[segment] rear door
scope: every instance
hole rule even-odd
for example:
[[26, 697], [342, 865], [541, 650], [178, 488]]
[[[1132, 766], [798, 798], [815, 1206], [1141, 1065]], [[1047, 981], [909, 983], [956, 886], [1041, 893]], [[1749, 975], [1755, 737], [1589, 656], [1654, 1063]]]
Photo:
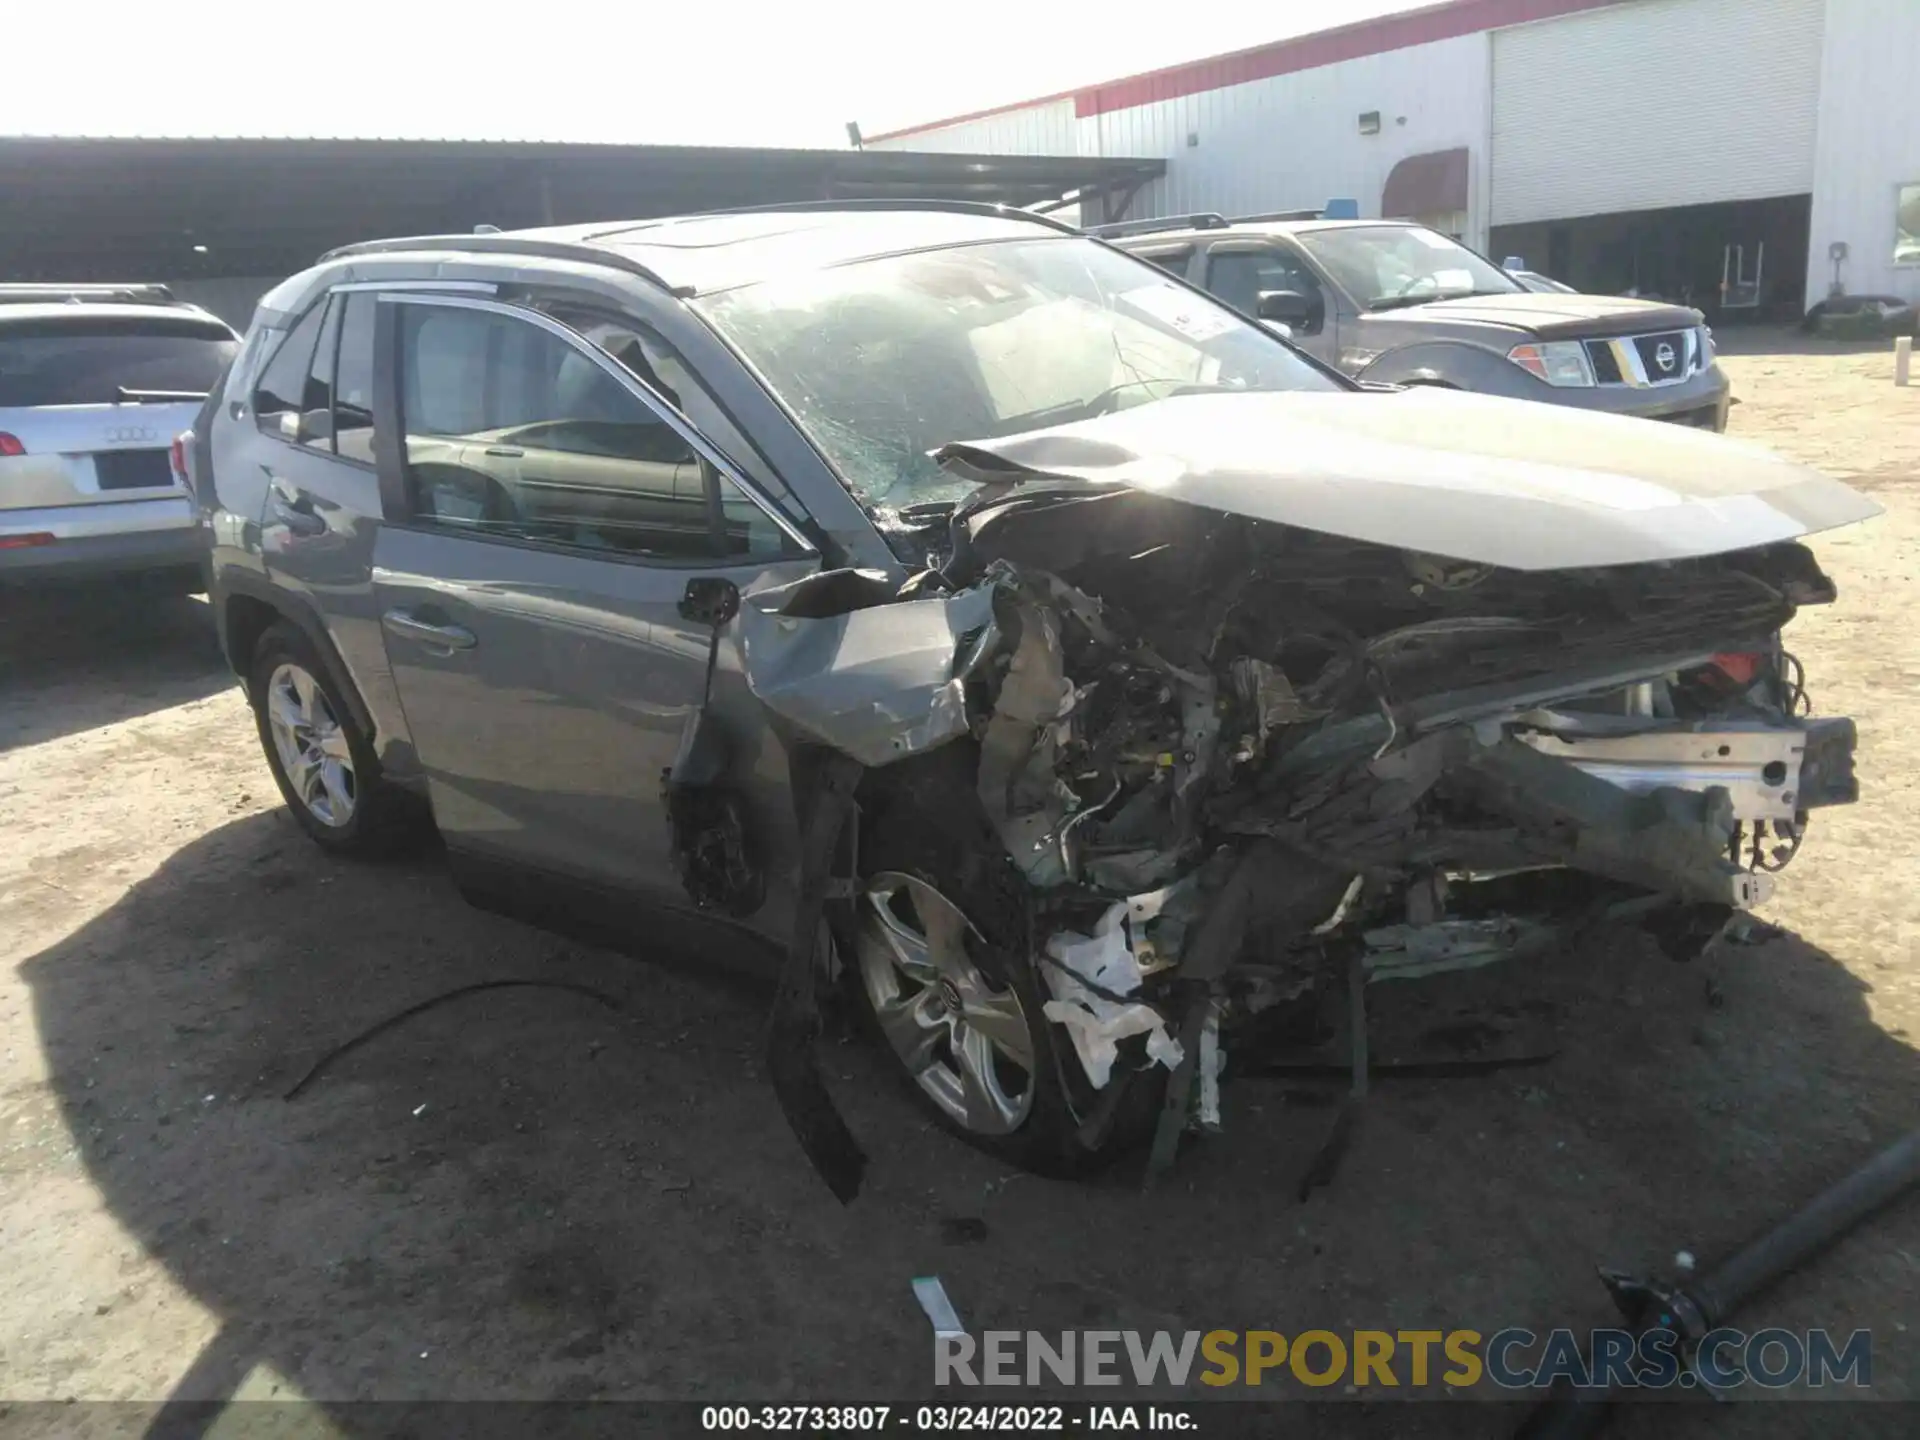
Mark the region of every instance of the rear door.
[[[376, 542], [374, 581], [389, 659], [442, 832], [453, 849], [667, 901], [684, 900], [671, 866], [661, 782], [705, 686], [710, 632], [679, 613], [690, 580], [718, 576], [745, 592], [794, 580], [818, 567], [818, 557], [687, 420], [622, 366], [554, 318], [486, 299], [385, 296], [379, 305], [378, 347], [392, 367], [381, 386], [380, 472], [388, 516]], [[730, 726], [737, 783], [763, 823], [787, 831], [785, 753], [758, 724], [729, 634], [720, 648], [715, 710], [750, 719]]]
[[[216, 319], [164, 313], [144, 314], [129, 306], [107, 312], [77, 307], [34, 307], [34, 314], [0, 314], [0, 512], [22, 512], [122, 505], [132, 502], [180, 501], [178, 524], [192, 524], [184, 490], [170, 469], [169, 450], [173, 438], [192, 424], [200, 404], [238, 348], [231, 331]], [[84, 529], [88, 517], [77, 513], [68, 520]]]
[[339, 288], [315, 301], [269, 358], [240, 416], [255, 427], [244, 448], [250, 483], [260, 485], [259, 542], [263, 563], [279, 591], [304, 600], [306, 613], [319, 616], [359, 690], [376, 715], [392, 713], [392, 692], [371, 584], [374, 542], [383, 510], [372, 445], [373, 294]]

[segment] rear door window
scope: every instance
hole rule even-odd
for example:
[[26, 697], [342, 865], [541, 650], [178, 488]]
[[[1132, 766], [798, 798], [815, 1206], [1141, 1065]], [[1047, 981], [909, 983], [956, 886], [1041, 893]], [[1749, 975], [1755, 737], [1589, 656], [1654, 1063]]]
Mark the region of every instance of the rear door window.
[[239, 345], [224, 324], [182, 316], [126, 316], [77, 314], [71, 317], [11, 321], [0, 326], [0, 408], [122, 403], [131, 398], [125, 391], [203, 396], [212, 389]]
[[267, 366], [254, 393], [253, 404], [257, 423], [263, 431], [291, 441], [298, 438], [300, 417], [309, 409], [307, 402], [314, 383], [314, 369], [320, 336], [326, 323], [331, 301], [325, 298], [309, 310], [287, 336]]

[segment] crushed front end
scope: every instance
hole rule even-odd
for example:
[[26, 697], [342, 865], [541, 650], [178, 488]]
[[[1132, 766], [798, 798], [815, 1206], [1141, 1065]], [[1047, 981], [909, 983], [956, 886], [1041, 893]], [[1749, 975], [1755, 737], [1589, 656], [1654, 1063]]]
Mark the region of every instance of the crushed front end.
[[[1700, 558], [1541, 572], [1459, 562], [1110, 487], [989, 486], [924, 533], [929, 565], [897, 592], [871, 578], [812, 581], [758, 598], [746, 630], [749, 683], [800, 737], [860, 761], [862, 806], [907, 780], [923, 757], [962, 747], [978, 821], [999, 841], [982, 874], [954, 879], [958, 905], [1018, 905], [1030, 977], [1080, 1069], [1071, 1091], [1090, 1146], [1115, 1086], [1173, 1080], [1183, 1124], [1217, 1124], [1215, 1079], [1251, 1020], [1355, 969], [1368, 981], [1426, 975], [1535, 953], [1601, 921], [1640, 923], [1678, 955], [1704, 947], [1735, 911], [1763, 902], [1819, 809], [1856, 799], [1851, 721], [1811, 717], [1804, 673], [1780, 637], [1800, 606], [1830, 602], [1835, 590], [1806, 547], [1789, 541]], [[925, 824], [957, 825], [950, 794]]]

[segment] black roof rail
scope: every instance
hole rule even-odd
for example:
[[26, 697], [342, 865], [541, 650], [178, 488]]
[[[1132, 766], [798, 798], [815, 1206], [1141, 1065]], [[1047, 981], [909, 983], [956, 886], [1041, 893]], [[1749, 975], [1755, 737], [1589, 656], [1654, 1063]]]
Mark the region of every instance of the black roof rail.
[[1088, 233], [1052, 216], [993, 202], [940, 198], [864, 197], [784, 202], [694, 212], [634, 221], [593, 233], [589, 238], [596, 241], [626, 234], [645, 227], [688, 220], [762, 213], [793, 213], [847, 211], [933, 211], [968, 214], [1029, 221], [1067, 235]]
[[400, 237], [359, 242], [336, 248], [321, 255], [319, 261], [415, 251], [448, 251], [489, 255], [517, 255], [576, 261], [626, 272], [671, 291], [672, 287], [653, 270], [614, 249], [588, 243], [578, 243], [494, 233]]
[[1258, 213], [1233, 217], [1231, 223], [1252, 223], [1313, 220], [1324, 218], [1325, 212], [1323, 207]]
[[1232, 222], [1218, 212], [1203, 212], [1157, 219], [1103, 224], [1086, 227], [1084, 233], [1100, 238], [1107, 239], [1137, 236], [1165, 231], [1224, 228]]
[[71, 284], [18, 282], [0, 284], [0, 304], [95, 303], [156, 304], [179, 304], [167, 285], [143, 283], [85, 283]]

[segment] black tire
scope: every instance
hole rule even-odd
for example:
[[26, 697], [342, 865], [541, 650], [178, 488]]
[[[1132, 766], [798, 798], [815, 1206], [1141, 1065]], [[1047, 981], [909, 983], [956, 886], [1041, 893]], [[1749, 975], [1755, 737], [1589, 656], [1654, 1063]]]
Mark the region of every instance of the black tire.
[[[942, 1127], [990, 1155], [1036, 1174], [1068, 1180], [1085, 1176], [1137, 1148], [1152, 1136], [1168, 1074], [1157, 1066], [1129, 1074], [1125, 1048], [1105, 1090], [1095, 1090], [1078, 1060], [1069, 1032], [1043, 1015], [1049, 991], [1028, 953], [1020, 879], [980, 807], [972, 784], [978, 753], [969, 742], [960, 742], [870, 776], [862, 795], [859, 896], [836, 917], [835, 929], [854, 1009], [905, 1087]], [[899, 872], [926, 881], [961, 908], [986, 943], [969, 951], [981, 973], [1018, 995], [1035, 1061], [1031, 1104], [1018, 1128], [1005, 1135], [986, 1135], [961, 1123], [926, 1093], [882, 1033], [854, 946], [868, 878], [882, 872]], [[1085, 1125], [1105, 1108], [1104, 1124]]]
[[[264, 755], [292, 817], [319, 846], [333, 853], [354, 858], [382, 858], [403, 849], [419, 838], [425, 827], [424, 808], [416, 798], [383, 779], [369, 740], [340, 694], [339, 686], [307, 636], [289, 621], [268, 626], [256, 643], [249, 671], [247, 689]], [[351, 809], [341, 823], [328, 823], [311, 807], [284, 765], [269, 715], [271, 683], [284, 666], [295, 666], [312, 679], [314, 688], [346, 743], [351, 762]]]

